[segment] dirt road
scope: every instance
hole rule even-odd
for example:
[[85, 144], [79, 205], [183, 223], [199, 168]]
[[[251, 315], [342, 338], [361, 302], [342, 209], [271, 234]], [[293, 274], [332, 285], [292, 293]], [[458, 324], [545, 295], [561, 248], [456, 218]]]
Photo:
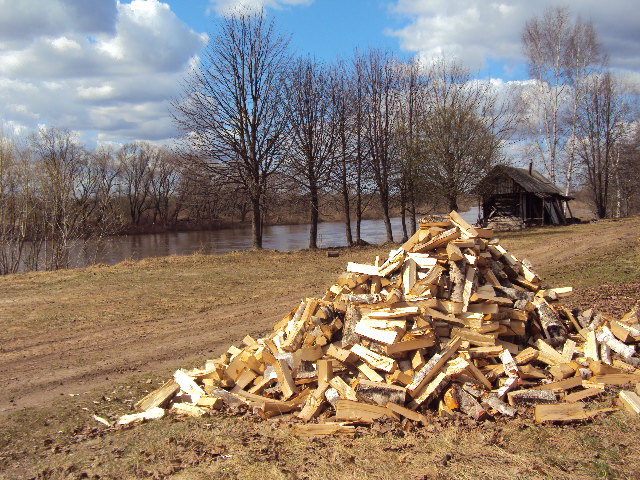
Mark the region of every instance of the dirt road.
[[[123, 266], [91, 268], [78, 271], [20, 275], [0, 279], [0, 327], [3, 331], [0, 348], [0, 413], [30, 406], [42, 406], [60, 395], [77, 394], [106, 387], [137, 373], [166, 376], [179, 367], [201, 364], [204, 360], [218, 355], [247, 334], [260, 335], [266, 332], [304, 296], [321, 295], [347, 261], [368, 261], [388, 250], [371, 248], [344, 253], [339, 259], [327, 259], [323, 252], [273, 253], [239, 253], [214, 257], [175, 257], [171, 260], [156, 259]], [[505, 237], [503, 244], [518, 256], [527, 256], [552, 283], [578, 281], [585, 299], [605, 299], [598, 305], [616, 314], [630, 307], [639, 294], [637, 264], [631, 264], [629, 274], [608, 279], [607, 262], [619, 262], [637, 242], [640, 219], [630, 221], [540, 230]], [[612, 283], [604, 291], [599, 286], [604, 280]], [[213, 306], [200, 308], [203, 297]]]

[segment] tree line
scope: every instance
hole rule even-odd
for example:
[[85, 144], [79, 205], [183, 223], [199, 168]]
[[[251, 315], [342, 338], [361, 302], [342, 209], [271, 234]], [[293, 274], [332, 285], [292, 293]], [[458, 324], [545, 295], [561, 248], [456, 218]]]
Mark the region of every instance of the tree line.
[[[21, 143], [7, 137], [0, 138], [0, 274], [25, 269], [51, 269], [67, 267], [72, 249], [100, 245], [99, 240], [115, 234], [171, 228], [211, 227], [221, 220], [251, 220], [254, 249], [262, 247], [263, 226], [289, 211], [304, 212], [310, 227], [309, 248], [318, 247], [318, 222], [328, 213], [343, 220], [349, 245], [362, 243], [361, 223], [368, 210], [384, 219], [387, 241], [404, 240], [416, 230], [416, 217], [436, 205], [453, 210], [473, 191], [478, 181], [497, 163], [512, 161], [521, 147], [525, 157], [569, 193], [585, 189], [598, 217], [629, 215], [639, 210], [640, 198], [636, 186], [640, 179], [637, 92], [607, 67], [607, 59], [592, 24], [571, 16], [567, 9], [553, 8], [526, 23], [522, 38], [531, 80], [508, 89], [475, 78], [461, 62], [442, 58], [424, 64], [417, 59], [403, 60], [386, 51], [368, 49], [329, 63], [291, 53], [288, 41], [263, 14], [225, 17], [201, 56], [200, 62], [181, 83], [181, 93], [171, 104], [171, 113], [183, 136], [164, 148], [143, 142], [86, 149], [71, 131], [44, 127]], [[392, 232], [391, 216], [401, 216], [401, 232]]]

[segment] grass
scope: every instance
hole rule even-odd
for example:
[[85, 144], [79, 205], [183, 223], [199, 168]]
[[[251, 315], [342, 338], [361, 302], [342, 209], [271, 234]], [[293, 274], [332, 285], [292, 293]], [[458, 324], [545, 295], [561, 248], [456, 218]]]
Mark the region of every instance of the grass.
[[[168, 372], [150, 369], [81, 396], [65, 395], [43, 407], [27, 408], [0, 416], [0, 478], [97, 478], [262, 479], [476, 479], [632, 479], [640, 470], [640, 420], [621, 411], [586, 423], [564, 426], [536, 425], [530, 412], [512, 420], [499, 419], [479, 424], [461, 416], [434, 418], [427, 427], [405, 430], [395, 424], [379, 424], [370, 429], [359, 428], [355, 438], [300, 439], [289, 434], [291, 419], [285, 416], [264, 422], [251, 415], [223, 413], [197, 419], [166, 418], [131, 428], [109, 428], [92, 419], [93, 413], [111, 420], [131, 411], [133, 402], [162, 382]], [[252, 302], [258, 306], [269, 303], [283, 314], [292, 308], [291, 298], [322, 294], [348, 261], [371, 262], [376, 255], [386, 255], [390, 246], [342, 249], [340, 258], [327, 258], [326, 252], [238, 252], [217, 256], [168, 257], [67, 271], [21, 274], [0, 278], [0, 326], [8, 338], [28, 335], [38, 338], [74, 331], [83, 326], [131, 325], [216, 312]], [[547, 283], [598, 290], [603, 283], [620, 287], [640, 280], [639, 218], [622, 221], [539, 229], [502, 235], [502, 244], [516, 255], [530, 257]], [[611, 399], [604, 399], [597, 407], [611, 406]]]

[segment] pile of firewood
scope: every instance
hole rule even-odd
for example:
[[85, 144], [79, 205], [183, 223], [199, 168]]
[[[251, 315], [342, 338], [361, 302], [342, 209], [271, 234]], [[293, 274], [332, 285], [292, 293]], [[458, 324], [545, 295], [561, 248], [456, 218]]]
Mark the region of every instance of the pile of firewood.
[[[121, 417], [119, 424], [163, 416], [166, 408], [177, 414], [198, 416], [219, 408], [244, 408], [266, 418], [283, 414], [295, 415], [305, 422], [295, 426], [299, 432], [317, 434], [353, 431], [353, 423], [367, 423], [386, 417], [406, 422], [426, 422], [425, 409], [434, 408], [447, 415], [457, 410], [479, 421], [491, 415], [513, 416], [528, 405], [534, 405], [537, 422], [585, 420], [604, 410], [586, 410], [583, 400], [602, 394], [609, 386], [640, 385], [640, 361], [635, 346], [640, 340], [638, 307], [618, 321], [589, 311], [572, 312], [555, 301], [571, 293], [571, 288], [543, 288], [531, 264], [508, 253], [488, 229], [472, 227], [454, 211], [447, 217], [421, 219], [419, 231], [386, 259], [371, 265], [350, 263], [322, 298], [307, 298], [282, 319], [268, 336], [258, 339], [246, 336], [241, 347], [232, 346], [221, 357], [207, 361], [203, 369], [176, 372], [173, 378], [135, 404], [139, 413]], [[640, 399], [634, 391], [622, 390], [619, 398], [628, 408], [640, 413]]]

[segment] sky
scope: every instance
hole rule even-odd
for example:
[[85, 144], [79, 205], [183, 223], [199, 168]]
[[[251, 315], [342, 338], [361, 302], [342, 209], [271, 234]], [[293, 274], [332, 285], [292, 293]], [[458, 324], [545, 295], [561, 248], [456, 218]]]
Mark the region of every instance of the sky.
[[290, 46], [294, 52], [330, 62], [338, 56], [347, 57], [357, 48], [375, 47], [389, 50], [406, 59], [418, 55], [426, 59], [441, 55], [459, 59], [481, 78], [499, 79], [506, 83], [526, 80], [526, 69], [520, 43], [522, 28], [528, 19], [542, 14], [547, 6], [564, 6], [583, 19], [592, 20], [609, 57], [612, 68], [640, 78], [640, 0], [567, 0], [563, 3], [543, 0], [163, 0], [0, 0], [0, 128], [4, 135], [23, 137], [43, 126], [53, 126], [77, 132], [81, 140], [91, 147], [104, 143], [121, 144], [137, 140], [168, 142], [177, 133], [169, 112], [169, 102], [179, 94], [180, 83], [198, 60], [198, 56], [216, 30], [218, 20], [238, 8], [264, 11], [274, 20], [278, 30], [291, 38]]

